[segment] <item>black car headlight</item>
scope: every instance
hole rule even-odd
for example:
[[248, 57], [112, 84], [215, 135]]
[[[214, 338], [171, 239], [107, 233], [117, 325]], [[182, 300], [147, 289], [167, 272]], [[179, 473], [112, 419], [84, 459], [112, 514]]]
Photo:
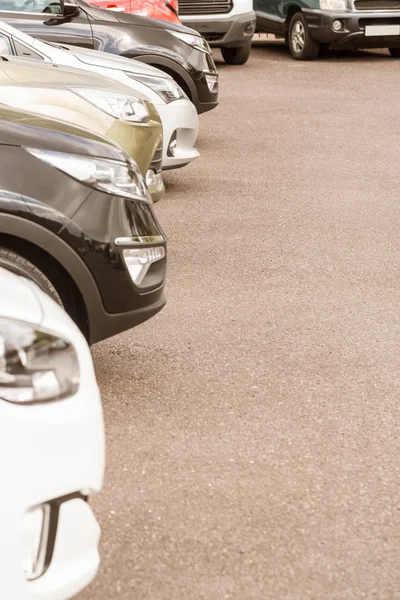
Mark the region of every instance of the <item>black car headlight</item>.
[[136, 199], [151, 201], [143, 177], [134, 161], [125, 162], [107, 159], [103, 159], [81, 155], [77, 155], [61, 152], [30, 148], [25, 148], [25, 150], [39, 159], [47, 163], [89, 186], [110, 194]]
[[17, 404], [38, 403], [63, 399], [74, 394], [78, 391], [80, 382], [80, 373], [78, 360], [73, 344], [37, 326], [9, 319], [0, 318], [0, 399]]

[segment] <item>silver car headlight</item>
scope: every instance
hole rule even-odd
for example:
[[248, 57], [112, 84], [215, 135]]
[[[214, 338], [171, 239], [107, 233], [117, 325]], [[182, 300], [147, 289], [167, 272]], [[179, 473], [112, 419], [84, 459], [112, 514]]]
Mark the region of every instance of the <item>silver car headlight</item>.
[[39, 159], [44, 161], [74, 178], [91, 187], [110, 194], [146, 201], [151, 201], [150, 196], [147, 190], [143, 177], [134, 161], [126, 162], [95, 158], [86, 156], [69, 154], [68, 153], [28, 148], [24, 149]]
[[148, 122], [150, 118], [149, 112], [145, 103], [142, 99], [123, 94], [94, 89], [76, 88], [71, 91], [97, 107], [101, 110], [114, 117], [123, 120], [141, 123]]
[[205, 53], [209, 53], [210, 51], [208, 44], [202, 36], [198, 35], [189, 34], [171, 30], [169, 33], [182, 41], [192, 47], [200, 51]]
[[80, 382], [80, 373], [78, 359], [73, 345], [69, 342], [38, 327], [21, 322], [8, 319], [0, 318], [0, 399], [17, 404], [36, 403], [59, 400], [75, 394], [78, 390]]
[[170, 79], [136, 74], [135, 73], [125, 72], [127, 76], [134, 80], [144, 84], [148, 87], [164, 100], [167, 104], [175, 100], [188, 97], [186, 95], [180, 87], [174, 80]]

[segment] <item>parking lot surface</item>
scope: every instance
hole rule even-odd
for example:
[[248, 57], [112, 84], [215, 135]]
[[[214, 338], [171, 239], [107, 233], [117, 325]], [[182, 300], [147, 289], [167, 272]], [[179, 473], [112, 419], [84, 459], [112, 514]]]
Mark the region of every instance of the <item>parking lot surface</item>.
[[155, 207], [169, 238], [168, 306], [143, 326], [95, 346], [93, 353], [103, 400], [107, 437], [107, 468], [104, 492], [92, 500], [102, 525], [102, 563], [98, 577], [78, 600], [297, 600], [394, 599], [400, 597], [399, 425], [400, 243], [399, 179], [400, 93], [399, 64], [385, 52], [336, 53], [312, 63], [294, 62], [283, 46], [276, 43], [256, 46], [246, 67], [220, 67], [220, 107], [201, 117], [201, 133], [198, 147], [203, 156], [196, 164], [166, 176], [167, 196]]

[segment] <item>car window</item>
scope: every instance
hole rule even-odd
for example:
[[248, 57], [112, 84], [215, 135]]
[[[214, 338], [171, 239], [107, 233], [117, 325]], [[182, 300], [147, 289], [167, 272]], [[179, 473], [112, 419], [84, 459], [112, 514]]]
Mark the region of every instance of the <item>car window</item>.
[[0, 55], [10, 55], [14, 54], [12, 47], [10, 38], [4, 34], [0, 32]]
[[2, 0], [0, 6], [0, 10], [3, 11], [24, 12], [35, 13], [39, 13], [62, 14], [61, 5], [60, 1], [54, 0]]

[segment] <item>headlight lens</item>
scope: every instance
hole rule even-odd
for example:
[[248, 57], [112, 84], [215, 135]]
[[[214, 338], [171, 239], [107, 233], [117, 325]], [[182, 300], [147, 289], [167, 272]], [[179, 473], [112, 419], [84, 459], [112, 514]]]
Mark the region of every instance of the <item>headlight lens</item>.
[[160, 78], [142, 75], [138, 75], [129, 72], [125, 72], [127, 76], [147, 86], [160, 96], [167, 104], [173, 101], [186, 97], [186, 95], [180, 87], [174, 80], [165, 78]]
[[205, 39], [201, 36], [178, 32], [179, 31], [170, 31], [169, 33], [176, 37], [185, 43], [202, 52], [209, 53], [209, 48], [207, 43]]
[[75, 394], [79, 389], [80, 377], [78, 360], [73, 346], [68, 342], [50, 333], [32, 325], [7, 319], [0, 319], [0, 399], [17, 404], [34, 403], [59, 400]]
[[46, 150], [26, 148], [29, 153], [57, 168], [85, 184], [110, 194], [137, 199], [151, 201], [143, 178], [136, 164], [132, 161], [126, 163], [122, 162], [105, 159], [101, 159]]
[[145, 102], [141, 99], [129, 96], [124, 94], [110, 93], [101, 90], [80, 88], [78, 89], [72, 89], [71, 91], [94, 105], [101, 110], [114, 117], [123, 120], [137, 122], [141, 123], [149, 121], [150, 116]]
[[346, 10], [347, 6], [346, 5], [346, 0], [320, 0], [320, 8], [323, 10], [332, 10], [341, 11]]

